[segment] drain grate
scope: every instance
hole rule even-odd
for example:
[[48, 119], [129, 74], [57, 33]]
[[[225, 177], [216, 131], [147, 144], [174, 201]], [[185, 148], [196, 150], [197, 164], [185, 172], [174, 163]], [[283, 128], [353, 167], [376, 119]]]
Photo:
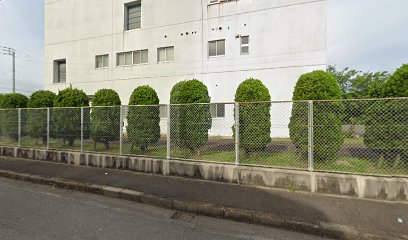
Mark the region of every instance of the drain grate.
[[181, 212], [175, 212], [171, 217], [171, 219], [176, 220], [182, 221], [184, 222], [193, 223], [194, 219], [195, 219], [195, 215]]

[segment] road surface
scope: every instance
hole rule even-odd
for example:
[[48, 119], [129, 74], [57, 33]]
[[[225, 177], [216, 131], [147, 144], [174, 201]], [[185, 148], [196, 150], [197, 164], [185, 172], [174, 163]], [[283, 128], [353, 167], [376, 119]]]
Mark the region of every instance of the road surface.
[[285, 239], [324, 239], [313, 236], [277, 229], [200, 216], [188, 215], [182, 215], [180, 219], [172, 219], [176, 211], [173, 211], [118, 199], [112, 199], [96, 195], [55, 188], [51, 186], [40, 185], [3, 178], [0, 178], [0, 239], [32, 240], [83, 239], [112, 239], [116, 240], [127, 239], [212, 239], [236, 239], [253, 240], [274, 239], [278, 240]]

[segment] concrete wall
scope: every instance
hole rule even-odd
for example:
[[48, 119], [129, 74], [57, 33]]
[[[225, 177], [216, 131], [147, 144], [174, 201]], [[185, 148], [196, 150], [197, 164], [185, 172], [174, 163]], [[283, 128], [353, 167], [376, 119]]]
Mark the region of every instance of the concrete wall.
[[231, 165], [201, 162], [181, 161], [135, 157], [117, 156], [98, 154], [74, 152], [53, 151], [7, 147], [0, 147], [0, 156], [4, 156], [65, 163], [86, 166], [110, 168], [129, 170], [141, 172], [196, 178], [214, 181], [220, 181], [238, 184], [264, 187], [277, 188], [295, 191], [301, 191], [321, 193], [380, 200], [397, 201], [408, 202], [408, 178], [367, 176], [348, 174], [339, 174], [319, 172], [313, 172], [289, 170]]
[[[208, 87], [213, 102], [233, 101], [236, 87], [246, 78], [253, 77], [261, 79], [270, 90], [273, 100], [291, 100], [294, 86], [300, 75], [313, 70], [326, 68], [326, 27], [327, 21], [326, 0], [317, 1], [313, 0], [241, 0], [209, 5], [209, 0], [142, 0], [142, 29], [124, 31], [124, 5], [131, 0], [45, 0], [45, 80], [47, 89], [55, 91], [71, 86], [85, 90], [87, 94], [92, 95], [100, 88], [111, 88], [119, 92], [123, 103], [127, 105], [130, 94], [135, 87], [148, 84], [156, 90], [162, 103], [168, 103], [170, 90], [174, 84], [182, 80], [195, 78], [204, 82]], [[116, 53], [149, 48], [149, 64], [127, 67], [116, 67]], [[53, 62], [59, 59], [67, 59], [67, 84], [53, 84]], [[221, 57], [208, 57], [208, 41], [226, 39], [226, 55]], [[170, 63], [157, 64], [157, 47], [175, 46], [175, 61]], [[110, 64], [108, 69], [95, 69], [95, 55], [110, 54]], [[250, 55], [240, 55], [240, 40], [236, 35], [250, 35]]]

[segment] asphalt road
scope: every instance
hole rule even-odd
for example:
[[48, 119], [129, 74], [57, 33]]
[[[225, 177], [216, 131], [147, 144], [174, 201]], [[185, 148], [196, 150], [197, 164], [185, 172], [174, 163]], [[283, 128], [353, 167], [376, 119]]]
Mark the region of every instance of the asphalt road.
[[147, 205], [78, 192], [54, 188], [53, 186], [38, 185], [26, 182], [0, 178], [0, 239], [28, 239], [32, 240], [39, 239], [43, 240], [72, 239], [112, 239], [116, 240], [125, 239], [212, 239], [254, 239], [258, 240], [267, 239], [324, 239], [298, 233], [265, 227], [194, 215], [186, 216], [182, 219], [175, 220], [171, 218], [176, 212]]

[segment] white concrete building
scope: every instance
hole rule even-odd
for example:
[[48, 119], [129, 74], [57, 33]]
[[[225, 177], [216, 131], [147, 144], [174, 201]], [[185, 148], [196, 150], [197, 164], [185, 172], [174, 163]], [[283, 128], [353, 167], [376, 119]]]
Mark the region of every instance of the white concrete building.
[[[148, 85], [156, 89], [162, 104], [168, 103], [170, 91], [174, 84], [185, 79], [198, 79], [206, 84], [213, 102], [230, 102], [234, 100], [235, 90], [241, 82], [250, 77], [261, 79], [269, 89], [273, 100], [290, 100], [296, 82], [300, 75], [313, 70], [326, 68], [327, 20], [327, 0], [137, 0], [45, 0], [45, 74], [46, 88], [53, 91], [71, 86], [85, 90], [87, 94], [92, 95], [101, 88], [110, 88], [119, 92], [123, 104], [127, 104], [131, 93], [137, 86]], [[221, 109], [219, 117], [223, 117]]]

